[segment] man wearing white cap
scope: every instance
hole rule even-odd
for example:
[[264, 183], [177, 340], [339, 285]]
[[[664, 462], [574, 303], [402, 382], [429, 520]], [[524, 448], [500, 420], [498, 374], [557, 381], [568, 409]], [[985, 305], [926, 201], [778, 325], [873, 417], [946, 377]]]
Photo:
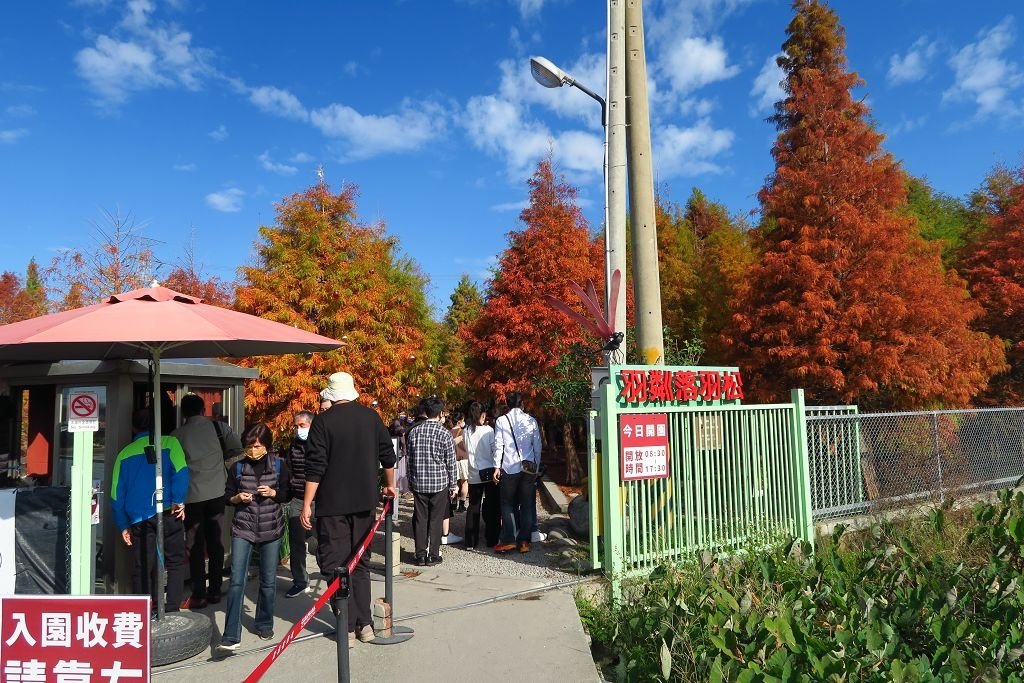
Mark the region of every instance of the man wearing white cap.
[[[348, 560], [364, 538], [374, 522], [374, 513], [380, 494], [378, 489], [379, 465], [385, 476], [384, 496], [397, 497], [393, 474], [396, 457], [389, 432], [380, 417], [373, 409], [356, 402], [358, 395], [351, 374], [339, 372], [330, 376], [328, 386], [321, 393], [321, 398], [331, 401], [332, 406], [314, 418], [307, 440], [306, 487], [300, 520], [304, 528], [312, 529], [311, 508], [315, 498], [317, 510], [316, 522], [317, 558], [322, 573], [329, 577]], [[374, 639], [370, 606], [369, 551], [352, 572], [348, 627], [350, 647], [358, 639], [365, 642]]]

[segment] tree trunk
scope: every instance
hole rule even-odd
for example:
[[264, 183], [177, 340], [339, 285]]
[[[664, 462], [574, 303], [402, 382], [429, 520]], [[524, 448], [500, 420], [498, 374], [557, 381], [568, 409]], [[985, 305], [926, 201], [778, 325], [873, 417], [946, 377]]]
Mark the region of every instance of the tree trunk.
[[562, 431], [562, 438], [566, 464], [566, 484], [572, 486], [578, 485], [582, 478], [582, 469], [575, 443], [573, 423], [568, 421], [563, 424]]

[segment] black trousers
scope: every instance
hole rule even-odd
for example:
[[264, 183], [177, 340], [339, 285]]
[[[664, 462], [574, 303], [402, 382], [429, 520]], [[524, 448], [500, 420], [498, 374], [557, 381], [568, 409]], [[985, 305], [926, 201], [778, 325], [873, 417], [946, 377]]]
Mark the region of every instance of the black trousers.
[[222, 528], [226, 503], [223, 496], [208, 500], [186, 504], [185, 531], [185, 542], [188, 552], [191, 580], [191, 593], [194, 599], [221, 595], [222, 589], [225, 551], [222, 540]]
[[465, 539], [466, 547], [475, 547], [479, 544], [480, 535], [479, 531], [480, 527], [481, 511], [483, 520], [485, 543], [486, 547], [492, 547], [498, 544], [501, 525], [500, 496], [498, 485], [492, 483], [482, 483], [478, 484], [469, 484], [469, 502], [466, 519], [466, 528]]
[[302, 508], [302, 498], [294, 498], [285, 506], [288, 517], [288, 533], [290, 550], [289, 559], [293, 585], [302, 588], [307, 587], [309, 578], [306, 568], [307, 538], [311, 535], [302, 526], [299, 514]]
[[165, 612], [178, 612], [184, 589], [185, 567], [185, 553], [184, 530], [182, 521], [165, 512], [163, 519], [164, 542], [161, 551], [163, 558], [163, 568], [158, 558], [157, 537], [157, 520], [155, 516], [131, 526], [132, 552], [134, 561], [132, 576], [133, 593], [143, 595], [150, 594], [152, 601], [152, 609], [156, 611], [159, 599], [164, 597], [157, 595], [157, 572], [164, 568], [167, 572], [166, 597]]
[[[365, 538], [375, 520], [372, 511], [346, 515], [328, 516], [316, 516], [315, 525], [318, 544], [317, 557], [321, 573], [331, 582], [337, 568], [345, 565]], [[371, 585], [369, 571], [370, 550], [368, 549], [351, 574], [351, 589], [348, 601], [348, 631], [352, 632], [366, 625], [372, 625], [371, 606]]]
[[417, 557], [440, 554], [440, 546], [442, 534], [442, 525], [449, 509], [450, 496], [447, 489], [436, 493], [424, 493], [414, 492], [414, 512], [412, 520], [415, 553]]

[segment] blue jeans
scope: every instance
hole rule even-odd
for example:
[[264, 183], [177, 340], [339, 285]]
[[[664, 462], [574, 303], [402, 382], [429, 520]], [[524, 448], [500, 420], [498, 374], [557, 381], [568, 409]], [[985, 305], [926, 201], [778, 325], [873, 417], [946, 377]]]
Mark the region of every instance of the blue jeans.
[[530, 541], [536, 517], [535, 499], [536, 493], [536, 476], [524, 473], [509, 474], [502, 473], [498, 486], [500, 495], [502, 519], [501, 536], [501, 543], [510, 544], [519, 541]]
[[276, 591], [276, 570], [279, 559], [280, 538], [256, 545], [238, 537], [232, 537], [231, 546], [231, 574], [226, 609], [226, 617], [222, 643], [235, 643], [241, 641], [241, 615], [249, 563], [253, 547], [259, 548], [259, 574], [260, 586], [257, 601], [254, 626], [256, 632], [272, 631]]

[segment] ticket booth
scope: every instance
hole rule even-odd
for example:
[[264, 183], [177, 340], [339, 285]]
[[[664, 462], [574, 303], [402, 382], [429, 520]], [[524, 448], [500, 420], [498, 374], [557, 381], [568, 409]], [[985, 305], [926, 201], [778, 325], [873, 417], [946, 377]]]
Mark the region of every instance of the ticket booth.
[[[69, 487], [74, 434], [68, 431], [68, 399], [71, 393], [92, 392], [99, 401], [99, 426], [93, 437], [93, 482], [99, 493], [99, 524], [94, 527], [97, 533], [97, 592], [113, 592], [115, 579], [127, 579], [127, 559], [122, 552], [103, 552], [103, 548], [118, 548], [116, 527], [110, 522], [109, 497], [110, 470], [121, 447], [131, 441], [131, 415], [134, 409], [153, 405], [153, 390], [147, 360], [121, 360], [113, 361], [66, 361], [42, 364], [17, 364], [0, 366], [0, 489], [29, 486], [44, 487]], [[180, 423], [180, 399], [189, 392], [204, 397], [208, 417], [225, 420], [238, 434], [244, 429], [244, 380], [257, 377], [258, 371], [214, 359], [165, 360], [160, 367], [166, 434]]]

